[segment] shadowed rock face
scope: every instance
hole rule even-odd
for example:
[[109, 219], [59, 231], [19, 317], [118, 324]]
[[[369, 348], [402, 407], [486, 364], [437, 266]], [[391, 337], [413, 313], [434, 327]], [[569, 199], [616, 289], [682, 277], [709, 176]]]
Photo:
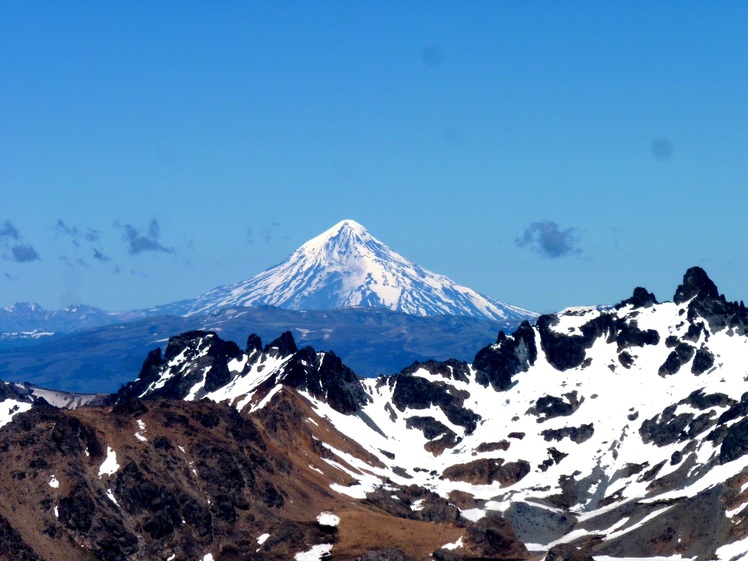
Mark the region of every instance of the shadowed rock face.
[[633, 308], [646, 308], [658, 303], [654, 294], [642, 287], [636, 287], [633, 294], [629, 299], [624, 300], [615, 307], [618, 309], [630, 304]]
[[[159, 349], [150, 352], [143, 365], [138, 379], [122, 387], [110, 401], [114, 403], [142, 397], [149, 399], [162, 398], [183, 399], [190, 395], [199, 398], [210, 392], [224, 387], [234, 380], [247, 374], [253, 365], [260, 364], [269, 358], [287, 358], [281, 369], [268, 380], [269, 385], [280, 383], [309, 392], [312, 396], [322, 399], [335, 409], [344, 413], [352, 413], [358, 410], [368, 399], [357, 376], [333, 352], [317, 353], [311, 346], [298, 350], [291, 332], [286, 332], [260, 350], [262, 341], [256, 336], [249, 336], [247, 344], [247, 353], [242, 352], [234, 342], [224, 341], [213, 332], [192, 331], [170, 339], [163, 359]], [[229, 363], [246, 359], [242, 371], [230, 372]], [[202, 387], [195, 393], [195, 387]]]
[[501, 515], [493, 513], [487, 516], [473, 526], [469, 528], [463, 540], [463, 549], [472, 557], [487, 559], [521, 559], [529, 556], [527, 549], [517, 538], [515, 533], [511, 526]]
[[9, 561], [13, 560], [18, 561], [42, 561], [29, 545], [25, 543], [17, 531], [9, 524], [8, 520], [0, 516], [0, 559]]
[[395, 387], [392, 396], [392, 403], [401, 411], [408, 409], [429, 409], [432, 405], [441, 408], [451, 423], [464, 427], [467, 433], [474, 431], [480, 417], [472, 411], [464, 407], [464, 401], [465, 397], [448, 384], [443, 382], [433, 382], [421, 377], [402, 374], [390, 378], [389, 383]]
[[537, 350], [534, 331], [528, 322], [523, 322], [511, 338], [507, 338], [503, 332], [499, 333], [496, 344], [482, 349], [477, 353], [473, 362], [473, 366], [478, 373], [475, 381], [484, 386], [490, 385], [497, 391], [505, 390], [512, 386], [512, 379], [515, 375], [527, 370], [537, 359]]
[[713, 300], [719, 298], [719, 293], [717, 287], [702, 268], [698, 267], [689, 268], [684, 277], [683, 282], [676, 290], [673, 301], [677, 304], [683, 303], [695, 297]]

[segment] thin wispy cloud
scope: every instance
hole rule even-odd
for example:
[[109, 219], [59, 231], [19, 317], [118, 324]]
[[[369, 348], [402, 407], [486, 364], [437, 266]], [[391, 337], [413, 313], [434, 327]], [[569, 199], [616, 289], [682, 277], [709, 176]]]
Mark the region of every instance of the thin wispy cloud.
[[110, 257], [102, 253], [99, 249], [95, 248], [93, 248], [93, 258], [102, 263], [111, 261]]
[[557, 258], [574, 255], [579, 255], [582, 251], [577, 247], [579, 240], [579, 236], [575, 228], [561, 229], [557, 223], [547, 220], [540, 222], [533, 222], [526, 228], [522, 237], [516, 239], [516, 244], [520, 247], [528, 247], [549, 258]]
[[134, 255], [138, 255], [147, 252], [161, 252], [173, 254], [175, 249], [162, 245], [159, 240], [160, 234], [160, 229], [157, 219], [152, 219], [146, 232], [139, 231], [136, 227], [130, 224], [121, 225], [124, 230], [123, 239], [126, 242], [129, 254]]
[[20, 236], [18, 229], [9, 221], [5, 221], [3, 225], [0, 228], [0, 239], [5, 238], [9, 238], [14, 240], [18, 240]]
[[251, 225], [246, 228], [246, 238], [248, 244], [253, 245], [259, 240], [257, 240], [258, 234], [260, 239], [266, 243], [273, 241], [276, 237], [278, 229], [281, 225], [279, 222], [274, 221], [271, 224], [262, 226], [257, 233]]
[[40, 256], [36, 250], [30, 244], [16, 244], [11, 248], [12, 256], [12, 260], [19, 263], [25, 263], [40, 260]]
[[79, 247], [81, 241], [96, 242], [99, 238], [99, 232], [91, 228], [76, 225], [70, 226], [65, 223], [62, 219], [58, 219], [54, 229], [58, 232], [58, 234], [64, 235], [70, 237], [75, 246]]

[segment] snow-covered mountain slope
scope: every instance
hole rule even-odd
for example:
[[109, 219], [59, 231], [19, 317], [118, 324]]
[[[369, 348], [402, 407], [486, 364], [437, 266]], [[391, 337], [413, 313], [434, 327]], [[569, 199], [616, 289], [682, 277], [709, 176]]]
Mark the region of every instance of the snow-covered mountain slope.
[[106, 396], [101, 394], [79, 394], [43, 388], [26, 383], [0, 382], [0, 428], [12, 420], [16, 414], [27, 411], [36, 406], [47, 405], [64, 409], [73, 409], [87, 405], [99, 405], [104, 403]]
[[415, 485], [438, 494], [459, 508], [462, 518], [477, 521], [500, 512], [530, 550], [544, 550], [570, 542], [593, 554], [639, 558], [665, 556], [732, 561], [748, 553], [748, 311], [742, 304], [727, 302], [701, 268], [689, 269], [672, 302], [659, 303], [641, 287], [629, 299], [610, 309], [578, 308], [540, 317], [535, 326], [525, 323], [511, 337], [500, 334], [496, 343], [479, 351], [471, 364], [456, 361], [416, 364], [395, 376], [360, 381], [332, 354], [296, 348], [288, 333], [264, 348], [251, 336], [244, 351], [210, 333], [195, 332], [172, 339], [163, 359], [158, 350], [148, 358], [139, 379], [122, 390], [117, 399], [158, 397], [205, 398], [228, 403], [249, 415], [258, 414], [288, 392], [304, 396], [318, 416], [360, 447], [358, 455], [322, 440], [327, 460], [313, 468], [325, 473], [344, 471], [354, 479], [351, 485], [329, 484], [333, 492], [378, 504], [382, 509], [418, 509], [419, 504], [405, 502], [390, 490]]
[[364, 227], [352, 220], [345, 220], [304, 244], [283, 262], [246, 281], [217, 288], [195, 299], [178, 302], [157, 309], [159, 313], [186, 315], [203, 313], [230, 306], [269, 305], [298, 310], [314, 310], [361, 306], [386, 308], [420, 316], [437, 315], [458, 315], [488, 318], [494, 320], [520, 320], [535, 317], [533, 312], [490, 299], [445, 277], [426, 270], [397, 253], [369, 234]]

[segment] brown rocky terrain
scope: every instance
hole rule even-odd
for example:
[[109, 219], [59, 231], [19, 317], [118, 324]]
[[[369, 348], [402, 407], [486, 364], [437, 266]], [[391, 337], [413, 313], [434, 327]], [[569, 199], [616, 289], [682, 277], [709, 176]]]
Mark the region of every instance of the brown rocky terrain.
[[[384, 547], [402, 552], [403, 559], [430, 559], [433, 552], [467, 534], [473, 540], [465, 558], [525, 558], [528, 554], [505, 521], [498, 519], [490, 528], [464, 520], [455, 506], [421, 488], [391, 486], [389, 503], [373, 495], [361, 501], [333, 491], [329, 484], [351, 485], [352, 477], [324, 460], [332, 455], [321, 442], [376, 465], [377, 460], [315, 413], [293, 389], [283, 388], [267, 407], [250, 416], [220, 403], [173, 400], [131, 401], [108, 407], [91, 407], [68, 411], [45, 406], [17, 415], [13, 422], [0, 429], [0, 461], [5, 468], [0, 475], [0, 559], [57, 561], [183, 559], [246, 560], [288, 560], [321, 544], [332, 544], [333, 560], [351, 560], [374, 555]], [[334, 513], [340, 520], [334, 527], [316, 521], [321, 512]], [[427, 507], [418, 512], [409, 508], [409, 502], [426, 497]], [[335, 457], [335, 461], [354, 473], [358, 469]]]

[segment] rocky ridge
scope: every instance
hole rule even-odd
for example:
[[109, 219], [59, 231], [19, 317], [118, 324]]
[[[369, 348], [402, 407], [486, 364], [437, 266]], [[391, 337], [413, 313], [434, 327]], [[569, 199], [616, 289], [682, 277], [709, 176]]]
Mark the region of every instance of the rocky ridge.
[[[286, 549], [259, 548], [250, 558], [273, 559], [312, 551], [338, 559], [516, 559], [545, 554], [548, 559], [587, 559], [599, 556], [646, 558], [668, 556], [726, 561], [741, 559], [748, 547], [748, 312], [743, 303], [729, 302], [700, 268], [689, 269], [672, 302], [659, 302], [650, 292], [637, 287], [632, 297], [611, 308], [572, 308], [522, 325], [513, 335], [499, 334], [496, 343], [480, 350], [473, 361], [418, 362], [395, 376], [362, 381], [332, 353], [298, 348], [288, 332], [267, 345], [251, 335], [243, 349], [209, 332], [188, 332], [171, 339], [165, 352], [155, 351], [145, 361], [139, 378], [110, 398], [110, 406], [65, 412], [35, 407], [4, 427], [2, 458], [36, 484], [34, 511], [56, 530], [35, 529], [2, 500], [0, 514], [19, 540], [44, 560], [43, 549], [73, 544], [96, 558], [106, 558], [100, 549], [102, 509], [116, 503], [124, 529], [117, 559], [139, 559], [130, 549], [131, 533], [141, 550], [160, 555], [210, 555], [217, 559], [246, 559], [248, 543], [286, 536], [282, 521], [299, 523]], [[125, 474], [126, 456], [150, 482], [166, 467], [179, 459], [186, 449], [184, 479], [173, 483], [172, 515], [160, 513], [162, 502], [144, 505], [125, 497], [143, 482], [137, 478], [113, 487]], [[228, 477], [241, 477], [240, 492], [227, 499], [207, 481], [227, 454], [245, 458]], [[78, 444], [65, 446], [63, 468], [49, 461], [64, 438], [32, 436], [32, 425], [46, 423], [53, 427], [74, 423]], [[197, 540], [200, 531], [184, 516], [191, 497], [211, 514], [212, 539]], [[61, 508], [80, 494], [90, 525]], [[243, 425], [248, 441], [228, 442], [235, 425]], [[314, 518], [323, 511], [335, 515], [333, 530]], [[4, 496], [18, 500], [18, 482], [5, 484]], [[173, 520], [153, 535], [149, 519]], [[201, 438], [216, 443], [208, 456], [196, 444]], [[104, 469], [111, 450], [119, 467], [110, 474]], [[169, 437], [171, 447], [156, 448], [157, 436]], [[283, 498], [282, 504], [265, 504], [274, 495], [267, 483]], [[204, 504], [191, 492], [200, 488], [208, 489]], [[233, 511], [237, 518], [227, 526], [222, 515]], [[190, 461], [210, 466], [190, 473]], [[52, 475], [64, 491], [49, 491]], [[230, 549], [243, 543], [243, 553]]]

